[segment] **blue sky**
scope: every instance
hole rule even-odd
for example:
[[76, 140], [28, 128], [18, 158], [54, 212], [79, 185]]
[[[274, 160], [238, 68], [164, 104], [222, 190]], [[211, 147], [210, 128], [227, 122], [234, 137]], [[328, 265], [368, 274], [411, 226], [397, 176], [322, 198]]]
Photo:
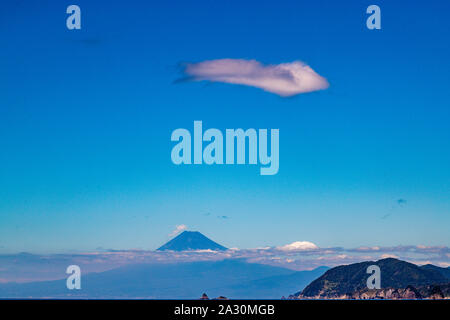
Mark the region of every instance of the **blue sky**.
[[[377, 1], [382, 13], [382, 30], [367, 30], [365, 10], [373, 1], [258, 1], [190, 1], [153, 2], [133, 1], [76, 1], [82, 12], [82, 30], [68, 31], [65, 25], [67, 3], [20, 1], [0, 5], [0, 252], [61, 252], [102, 248], [127, 249], [131, 248], [154, 249], [169, 239], [168, 234], [180, 223], [203, 233], [227, 247], [251, 248], [269, 245], [276, 246], [300, 240], [310, 241], [321, 247], [376, 245], [391, 246], [404, 244], [450, 245], [450, 85], [448, 1]], [[172, 130], [180, 127], [192, 130], [193, 120], [202, 120], [204, 128], [280, 128], [280, 170], [276, 176], [259, 176], [259, 166], [175, 166], [170, 159]], [[250, 87], [217, 83], [195, 82], [175, 83], [182, 77], [180, 64], [224, 58], [253, 59], [269, 65], [302, 60], [330, 82], [329, 89], [287, 98]]]

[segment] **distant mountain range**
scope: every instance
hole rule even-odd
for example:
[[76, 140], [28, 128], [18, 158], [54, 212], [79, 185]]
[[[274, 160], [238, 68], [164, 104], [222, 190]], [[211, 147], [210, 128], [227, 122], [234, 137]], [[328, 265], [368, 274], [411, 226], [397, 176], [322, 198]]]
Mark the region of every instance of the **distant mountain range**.
[[253, 263], [249, 263], [242, 260], [224, 260], [220, 261], [197, 262], [169, 264], [142, 264], [123, 267], [104, 272], [87, 274], [81, 278], [81, 290], [67, 290], [66, 285], [66, 280], [48, 281], [17, 284], [13, 283], [0, 284], [0, 298], [59, 298], [66, 299], [75, 298], [110, 299], [123, 298], [174, 299], [197, 299], [204, 291], [210, 296], [225, 296], [234, 299], [278, 299], [284, 294], [305, 286], [313, 280], [323, 274], [328, 268], [323, 267], [310, 271], [294, 271], [289, 269]]
[[227, 250], [227, 248], [213, 241], [197, 231], [185, 231], [156, 250], [161, 251], [169, 250], [176, 251], [201, 250], [209, 250], [220, 251]]
[[[290, 297], [303, 299], [314, 298], [318, 299], [337, 298], [412, 298], [427, 297], [436, 293], [432, 290], [439, 290], [444, 293], [448, 291], [450, 280], [450, 268], [442, 268], [432, 265], [418, 266], [414, 264], [392, 258], [389, 258], [380, 260], [364, 262], [341, 266], [336, 267], [329, 270], [320, 277], [307, 286], [304, 290]], [[381, 290], [369, 290], [366, 283], [367, 279], [370, 275], [366, 273], [367, 267], [371, 265], [376, 265], [380, 267], [381, 273]]]
[[[295, 271], [285, 268], [249, 262], [243, 259], [229, 259], [217, 261], [206, 261], [171, 263], [160, 263], [128, 265], [102, 272], [84, 274], [81, 279], [81, 290], [67, 290], [65, 277], [58, 280], [22, 283], [0, 283], [0, 298], [114, 299], [197, 299], [203, 292], [212, 297], [225, 296], [232, 299], [278, 299], [292, 292], [298, 292], [288, 297], [292, 299], [393, 299], [450, 298], [450, 268], [442, 268], [432, 265], [420, 266], [393, 258], [389, 258], [376, 261], [369, 261], [331, 268], [322, 267], [309, 271]], [[221, 251], [227, 249], [198, 232], [185, 231], [162, 246], [158, 250], [182, 251], [186, 254], [193, 250], [208, 250]], [[369, 276], [366, 272], [369, 265], [377, 265], [381, 271], [381, 290], [368, 289], [366, 282]]]
[[[66, 279], [47, 281], [23, 283], [10, 283], [0, 284], [0, 298], [98, 298], [126, 298], [173, 299], [195, 299], [205, 292], [210, 296], [226, 296], [235, 299], [266, 299], [270, 298], [278, 299], [287, 292], [291, 292], [304, 287], [313, 280], [323, 274], [329, 268], [321, 267], [311, 271], [296, 271], [285, 268], [247, 262], [241, 259], [228, 259], [219, 261], [203, 261], [193, 262], [140, 264], [130, 265], [99, 273], [90, 273], [82, 276], [81, 285], [81, 290], [67, 290], [66, 285]], [[175, 251], [206, 250], [222, 251], [228, 249], [223, 246], [211, 240], [199, 232], [191, 231], [185, 231], [158, 249], [160, 251], [170, 250]]]

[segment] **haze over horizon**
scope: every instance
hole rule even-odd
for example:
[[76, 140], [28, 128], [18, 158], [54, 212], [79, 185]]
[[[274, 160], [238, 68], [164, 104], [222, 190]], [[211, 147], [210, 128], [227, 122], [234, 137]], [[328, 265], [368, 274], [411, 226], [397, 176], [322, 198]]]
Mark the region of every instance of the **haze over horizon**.
[[[190, 271], [197, 270], [189, 267], [189, 263], [215, 262], [219, 263], [229, 261], [235, 261], [236, 265], [251, 266], [246, 263], [276, 267], [292, 271], [316, 271], [331, 267], [367, 261], [373, 261], [389, 258], [399, 259], [419, 265], [426, 265], [431, 264], [441, 267], [450, 269], [448, 258], [450, 251], [449, 247], [410, 246], [342, 248], [338, 247], [319, 247], [313, 243], [306, 241], [298, 241], [282, 246], [277, 246], [254, 248], [226, 248], [197, 231], [187, 231], [184, 225], [175, 229], [179, 233], [171, 234], [173, 238], [156, 250], [118, 250], [99, 248], [95, 251], [89, 252], [70, 252], [47, 254], [31, 254], [27, 253], [11, 254], [0, 254], [0, 283], [23, 282], [30, 282], [61, 279], [65, 277], [65, 270], [68, 265], [78, 265], [83, 270], [83, 274], [89, 274], [124, 268], [128, 266], [145, 269], [165, 265], [169, 266], [174, 265], [186, 266]], [[211, 267], [215, 265], [206, 264]]]

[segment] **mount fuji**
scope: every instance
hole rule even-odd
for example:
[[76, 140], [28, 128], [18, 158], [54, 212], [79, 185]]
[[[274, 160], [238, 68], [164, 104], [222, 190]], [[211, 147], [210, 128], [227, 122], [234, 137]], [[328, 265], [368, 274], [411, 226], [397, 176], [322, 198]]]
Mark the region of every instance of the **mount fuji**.
[[227, 248], [213, 241], [205, 236], [201, 233], [197, 231], [185, 231], [180, 234], [156, 250], [161, 251], [171, 250], [174, 251], [182, 251], [203, 250], [207, 250], [222, 251], [227, 250]]

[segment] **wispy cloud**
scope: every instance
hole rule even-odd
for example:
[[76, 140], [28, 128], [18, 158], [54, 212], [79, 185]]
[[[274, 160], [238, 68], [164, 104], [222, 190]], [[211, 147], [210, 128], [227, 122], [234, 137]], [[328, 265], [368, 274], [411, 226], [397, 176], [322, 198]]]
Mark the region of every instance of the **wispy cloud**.
[[190, 80], [197, 81], [209, 81], [243, 85], [255, 87], [285, 97], [293, 96], [298, 94], [321, 90], [328, 88], [329, 84], [327, 80], [315, 72], [311, 67], [300, 61], [275, 65], [264, 65], [256, 60], [234, 59], [219, 59], [217, 60], [211, 60], [195, 63], [188, 63], [185, 65], [184, 72]]
[[169, 234], [170, 237], [174, 237], [175, 236], [187, 229], [187, 226], [183, 224], [179, 225], [177, 225], [173, 231]]
[[383, 259], [388, 258], [392, 258], [399, 259], [399, 256], [398, 256], [394, 254], [382, 254], [380, 257]]
[[407, 200], [400, 198], [401, 199], [397, 199], [394, 205], [392, 205], [388, 213], [381, 217], [381, 219], [385, 219], [391, 216], [395, 210], [396, 210], [405, 206], [406, 206], [407, 202]]

